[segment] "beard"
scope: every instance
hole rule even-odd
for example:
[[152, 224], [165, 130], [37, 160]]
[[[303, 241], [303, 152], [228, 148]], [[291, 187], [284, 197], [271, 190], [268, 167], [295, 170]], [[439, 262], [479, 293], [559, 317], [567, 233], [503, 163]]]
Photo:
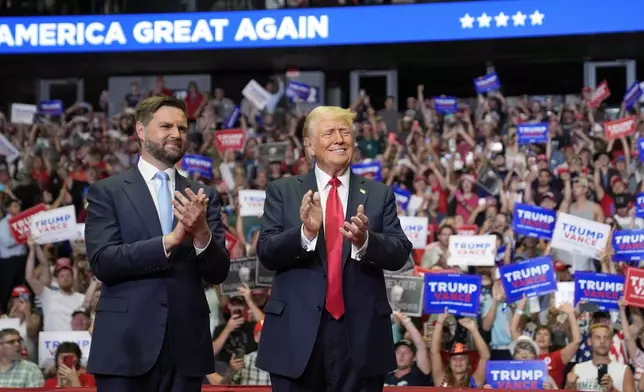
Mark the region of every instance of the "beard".
[[153, 141], [146, 137], [143, 147], [152, 157], [161, 162], [169, 166], [173, 166], [181, 160], [186, 151], [186, 147], [181, 140], [168, 140], [176, 143], [179, 147], [179, 151], [168, 151], [164, 148], [167, 141], [162, 142], [158, 143]]

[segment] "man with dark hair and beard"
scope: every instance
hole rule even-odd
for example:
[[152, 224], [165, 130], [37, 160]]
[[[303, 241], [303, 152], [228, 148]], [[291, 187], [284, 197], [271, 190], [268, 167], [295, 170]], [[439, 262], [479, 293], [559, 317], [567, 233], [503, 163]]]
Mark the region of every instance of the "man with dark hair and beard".
[[188, 122], [184, 103], [172, 97], [150, 97], [139, 104], [136, 111], [136, 135], [143, 149], [136, 166], [123, 173], [95, 183], [89, 189], [85, 236], [88, 257], [93, 273], [102, 283], [101, 296], [98, 302], [88, 372], [95, 375], [98, 392], [132, 392], [136, 391], [185, 392], [200, 391], [203, 376], [214, 372], [214, 362], [209, 325], [209, 309], [202, 286], [202, 281], [212, 284], [221, 284], [228, 275], [230, 259], [225, 247], [225, 234], [220, 222], [219, 196], [213, 188], [202, 189], [198, 183], [181, 176], [175, 169], [187, 149]]

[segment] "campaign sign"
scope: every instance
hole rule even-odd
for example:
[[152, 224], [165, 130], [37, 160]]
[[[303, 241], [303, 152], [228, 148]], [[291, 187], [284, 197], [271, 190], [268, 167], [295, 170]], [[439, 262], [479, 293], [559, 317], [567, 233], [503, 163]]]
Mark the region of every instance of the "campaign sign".
[[610, 90], [606, 81], [605, 80], [600, 83], [592, 93], [589, 102], [589, 107], [593, 109], [598, 107], [602, 102], [608, 98], [611, 94]]
[[545, 256], [505, 265], [499, 267], [499, 272], [508, 303], [512, 303], [521, 300], [524, 295], [527, 297], [533, 297], [552, 293], [557, 291], [557, 280], [551, 256]]
[[439, 97], [434, 97], [434, 103], [436, 112], [442, 114], [447, 114], [456, 113], [458, 109], [457, 104], [457, 98], [449, 96], [441, 96]]
[[274, 271], [269, 270], [257, 259], [256, 265], [255, 278], [255, 282], [257, 287], [271, 287], [275, 273]]
[[238, 120], [240, 116], [240, 108], [239, 106], [235, 106], [232, 112], [224, 119], [223, 124], [223, 128], [225, 129], [229, 129], [234, 128], [237, 124]]
[[12, 163], [18, 159], [21, 155], [21, 151], [7, 139], [4, 135], [0, 134], [0, 154], [5, 156], [7, 162]]
[[72, 205], [40, 212], [33, 216], [30, 222], [30, 228], [31, 234], [37, 244], [44, 245], [42, 244], [54, 243], [71, 240], [75, 240], [77, 236], [76, 229], [76, 214], [74, 205]]
[[474, 79], [474, 86], [477, 94], [482, 94], [495, 91], [501, 89], [501, 84], [498, 76], [496, 72], [492, 72], [484, 76], [478, 77]]
[[625, 286], [625, 279], [623, 275], [618, 275], [577, 271], [574, 275], [574, 304], [575, 306], [581, 301], [598, 304], [601, 310], [619, 310], [618, 304], [619, 298], [623, 295]]
[[556, 211], [546, 209], [538, 206], [534, 206], [527, 204], [515, 204], [513, 219], [513, 229], [515, 233], [519, 235], [546, 239], [551, 240], [555, 227], [556, 217]]
[[399, 206], [400, 205], [402, 209], [406, 211], [409, 202], [411, 197], [411, 192], [408, 190], [397, 187], [393, 188], [393, 189], [396, 200]]
[[390, 305], [393, 311], [398, 311], [406, 315], [413, 317], [421, 317], [423, 313], [423, 299], [425, 286], [423, 277], [416, 276], [389, 275], [385, 277], [385, 283]]
[[238, 195], [240, 211], [240, 216], [244, 217], [249, 216], [255, 216], [255, 217], [263, 215], [264, 204], [266, 197], [266, 192], [262, 190], [239, 190]]
[[501, 265], [504, 263], [507, 247], [508, 246], [504, 244], [497, 249], [496, 257], [495, 258], [495, 262], [497, 265]]
[[639, 81], [635, 81], [629, 88], [626, 92], [623, 98], [623, 101], [625, 105], [626, 109], [630, 110], [634, 105], [638, 103], [640, 98], [642, 95], [642, 88]]
[[615, 253], [613, 257], [613, 261], [638, 261], [644, 259], [644, 229], [640, 229], [636, 230], [617, 230], [613, 232], [612, 242]]
[[224, 130], [216, 131], [214, 135], [215, 146], [220, 153], [222, 153], [228, 150], [239, 151], [243, 149], [245, 140], [245, 133], [243, 129], [228, 129]]
[[519, 124], [517, 128], [517, 136], [519, 145], [536, 144], [546, 144], [548, 141], [549, 124], [545, 122], [543, 123], [529, 123]]
[[28, 238], [30, 235], [30, 226], [33, 216], [41, 212], [46, 210], [46, 205], [42, 203], [23, 211], [9, 219], [9, 225], [12, 237], [13, 237], [17, 244], [22, 244], [26, 243]]
[[59, 345], [64, 342], [75, 342], [81, 350], [82, 355], [81, 362], [82, 364], [86, 363], [90, 353], [91, 343], [91, 334], [87, 331], [41, 331], [39, 335], [38, 353], [39, 367], [46, 367], [54, 364], [54, 359], [56, 351]]
[[444, 274], [425, 274], [425, 293], [424, 298], [425, 302], [424, 311], [427, 314], [441, 314], [447, 309], [449, 313], [462, 316], [477, 317], [480, 300], [481, 284], [482, 277], [478, 275]]
[[624, 296], [625, 302], [629, 305], [641, 308], [644, 308], [644, 269], [634, 268], [628, 268], [627, 274], [625, 280], [625, 285]]
[[575, 307], [575, 282], [557, 282], [557, 291], [553, 294], [555, 294], [555, 307], [558, 308], [564, 304], [568, 304]]
[[542, 360], [534, 360], [530, 361], [488, 361], [486, 364], [486, 384], [490, 385], [492, 389], [515, 390], [539, 390], [544, 388], [544, 382], [548, 380], [548, 372], [546, 363]]
[[610, 226], [605, 224], [578, 217], [568, 214], [559, 212], [556, 222], [551, 244], [553, 249], [559, 249], [575, 253], [593, 258], [604, 251], [609, 240]]
[[230, 268], [226, 279], [220, 286], [222, 296], [223, 295], [229, 295], [233, 296], [237, 295], [239, 286], [246, 285], [251, 289], [256, 288], [256, 279], [255, 275], [257, 267], [257, 257], [242, 257], [244, 258], [232, 259], [230, 261]]
[[182, 162], [183, 170], [185, 170], [190, 174], [194, 173], [198, 173], [202, 177], [209, 179], [213, 178], [212, 177], [213, 163], [212, 158], [206, 156], [198, 155], [184, 155]]
[[300, 82], [290, 80], [287, 82], [286, 95], [290, 101], [296, 103], [301, 102], [312, 103], [319, 103], [319, 88]]
[[380, 161], [371, 161], [367, 162], [356, 163], [351, 165], [351, 169], [353, 173], [359, 176], [371, 176], [372, 179], [376, 181], [382, 181], [381, 173], [382, 167]]
[[403, 230], [410, 242], [412, 243], [413, 249], [425, 249], [427, 244], [428, 230], [428, 217], [419, 217], [399, 216], [400, 223]]
[[[636, 207], [635, 213], [636, 217], [643, 218], [644, 218], [644, 192], [642, 192], [637, 194], [635, 209]], [[644, 158], [644, 155], [639, 155], [643, 158]]]
[[606, 140], [613, 140], [628, 136], [636, 132], [637, 126], [637, 118], [634, 116], [629, 116], [612, 121], [608, 121], [604, 122], [604, 126], [605, 136]]
[[472, 266], [494, 266], [497, 252], [496, 245], [497, 236], [493, 235], [476, 235], [472, 236], [452, 235], [449, 238], [448, 250], [449, 248], [449, 257], [447, 261], [449, 266], [459, 266], [463, 265]]
[[39, 113], [45, 115], [57, 116], [61, 115], [64, 111], [63, 103], [62, 100], [44, 100], [39, 102]]

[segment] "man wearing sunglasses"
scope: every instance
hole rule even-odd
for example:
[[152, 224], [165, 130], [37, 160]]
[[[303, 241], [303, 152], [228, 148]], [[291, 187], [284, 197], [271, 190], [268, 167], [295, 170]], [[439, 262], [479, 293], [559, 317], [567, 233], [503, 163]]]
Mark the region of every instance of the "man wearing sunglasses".
[[22, 343], [22, 339], [18, 331], [14, 329], [9, 328], [0, 330], [0, 388], [38, 388], [43, 386], [44, 382], [44, 377], [37, 365], [31, 362], [21, 359]]

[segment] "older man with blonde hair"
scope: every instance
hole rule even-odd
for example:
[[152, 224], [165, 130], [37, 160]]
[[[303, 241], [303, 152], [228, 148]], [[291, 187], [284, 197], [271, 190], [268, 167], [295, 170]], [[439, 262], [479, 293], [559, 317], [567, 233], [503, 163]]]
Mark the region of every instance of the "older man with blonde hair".
[[337, 107], [322, 106], [313, 110], [305, 119], [303, 141], [307, 152], [316, 162], [314, 170], [307, 174], [275, 181], [268, 185], [257, 255], [265, 267], [276, 272], [270, 298], [264, 307], [265, 321], [257, 366], [271, 373], [272, 390], [278, 392], [305, 391], [364, 392], [382, 391], [385, 374], [396, 367], [390, 321], [391, 308], [388, 302], [383, 270], [398, 271], [408, 259], [412, 246], [401, 229], [392, 188], [357, 176], [349, 170], [355, 147], [353, 127], [354, 112]]

